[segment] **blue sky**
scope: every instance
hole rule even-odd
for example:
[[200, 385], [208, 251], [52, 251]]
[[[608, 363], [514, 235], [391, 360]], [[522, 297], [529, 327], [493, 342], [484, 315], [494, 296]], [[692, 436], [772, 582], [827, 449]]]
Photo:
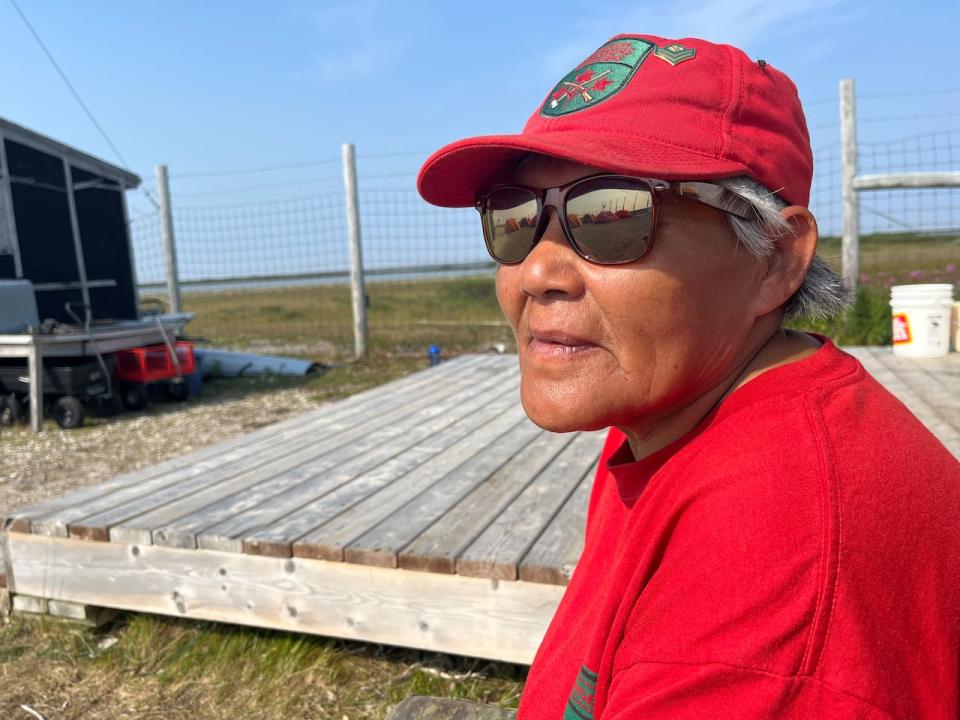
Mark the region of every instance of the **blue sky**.
[[[263, 184], [264, 174], [177, 179], [182, 174], [338, 159], [342, 141], [354, 142], [362, 159], [360, 177], [414, 172], [427, 151], [466, 135], [516, 131], [561, 76], [610, 36], [628, 30], [672, 37], [697, 36], [732, 43], [786, 71], [796, 82], [806, 105], [814, 148], [832, 143], [837, 139], [837, 82], [854, 76], [860, 94], [861, 140], [890, 139], [935, 129], [960, 128], [960, 93], [921, 94], [958, 88], [956, 34], [960, 24], [960, 2], [803, 0], [713, 0], [667, 3], [657, 0], [463, 3], [378, 0], [203, 2], [140, 0], [134, 2], [19, 0], [21, 7], [134, 170], [149, 177], [156, 162], [169, 164], [177, 195], [202, 197], [225, 187]], [[4, 30], [4, 61], [0, 65], [0, 115], [110, 160], [115, 157], [71, 96], [7, 0], [0, 0], [0, 25]], [[340, 168], [334, 163], [278, 174], [276, 181], [335, 182]], [[888, 98], [868, 97], [891, 92], [916, 94]], [[131, 204], [147, 207], [141, 197]]]

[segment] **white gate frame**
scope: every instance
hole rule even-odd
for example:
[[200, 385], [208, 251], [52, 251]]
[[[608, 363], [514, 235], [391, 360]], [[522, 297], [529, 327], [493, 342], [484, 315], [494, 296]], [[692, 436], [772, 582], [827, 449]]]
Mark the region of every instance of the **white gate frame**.
[[859, 195], [860, 191], [905, 188], [960, 188], [960, 171], [903, 173], [857, 175], [858, 153], [856, 134], [856, 99], [853, 79], [840, 80], [840, 114], [843, 216], [842, 257], [842, 273], [845, 284], [852, 291], [856, 291], [859, 281]]

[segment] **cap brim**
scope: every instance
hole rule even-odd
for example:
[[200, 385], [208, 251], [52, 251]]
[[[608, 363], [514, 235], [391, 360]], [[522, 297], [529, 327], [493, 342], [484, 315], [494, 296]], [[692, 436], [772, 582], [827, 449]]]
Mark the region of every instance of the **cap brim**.
[[424, 163], [417, 178], [418, 191], [427, 202], [444, 207], [468, 207], [474, 205], [478, 190], [507, 179], [509, 172], [528, 154], [537, 153], [573, 161], [613, 172], [671, 180], [677, 179], [696, 180], [751, 174], [744, 165], [704, 153], [700, 153], [639, 136], [634, 136], [627, 140], [622, 132], [599, 133], [595, 132], [560, 131], [549, 133], [481, 136], [469, 138], [452, 143], [433, 153]]

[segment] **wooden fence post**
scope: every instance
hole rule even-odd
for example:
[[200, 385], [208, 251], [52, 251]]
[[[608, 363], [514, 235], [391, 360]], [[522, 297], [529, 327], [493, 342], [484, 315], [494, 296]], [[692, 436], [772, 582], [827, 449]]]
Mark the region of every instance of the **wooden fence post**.
[[355, 145], [346, 143], [342, 146], [343, 168], [343, 175], [346, 197], [346, 206], [350, 253], [351, 270], [350, 272], [353, 314], [355, 355], [358, 359], [366, 356], [367, 350], [368, 330], [366, 301], [361, 242], [361, 235], [356, 168]]
[[174, 314], [179, 313], [181, 308], [178, 272], [171, 200], [167, 168], [164, 164], [156, 165], [156, 172], [160, 205], [161, 228], [164, 248], [167, 288], [169, 299], [169, 311]]
[[859, 200], [854, 181], [857, 174], [858, 156], [856, 134], [855, 88], [853, 79], [840, 80], [840, 115], [843, 213], [842, 258], [842, 276], [849, 290], [855, 293], [859, 280]]

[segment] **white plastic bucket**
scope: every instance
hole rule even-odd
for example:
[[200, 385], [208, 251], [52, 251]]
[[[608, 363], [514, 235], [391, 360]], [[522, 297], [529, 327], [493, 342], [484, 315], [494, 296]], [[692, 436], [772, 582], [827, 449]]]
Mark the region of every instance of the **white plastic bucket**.
[[954, 288], [952, 284], [919, 284], [895, 286], [891, 288], [891, 304], [893, 319], [893, 342], [894, 354], [905, 357], [920, 358], [944, 357], [950, 350], [950, 330]]
[[954, 302], [952, 310], [951, 331], [951, 351], [960, 351], [960, 302]]

